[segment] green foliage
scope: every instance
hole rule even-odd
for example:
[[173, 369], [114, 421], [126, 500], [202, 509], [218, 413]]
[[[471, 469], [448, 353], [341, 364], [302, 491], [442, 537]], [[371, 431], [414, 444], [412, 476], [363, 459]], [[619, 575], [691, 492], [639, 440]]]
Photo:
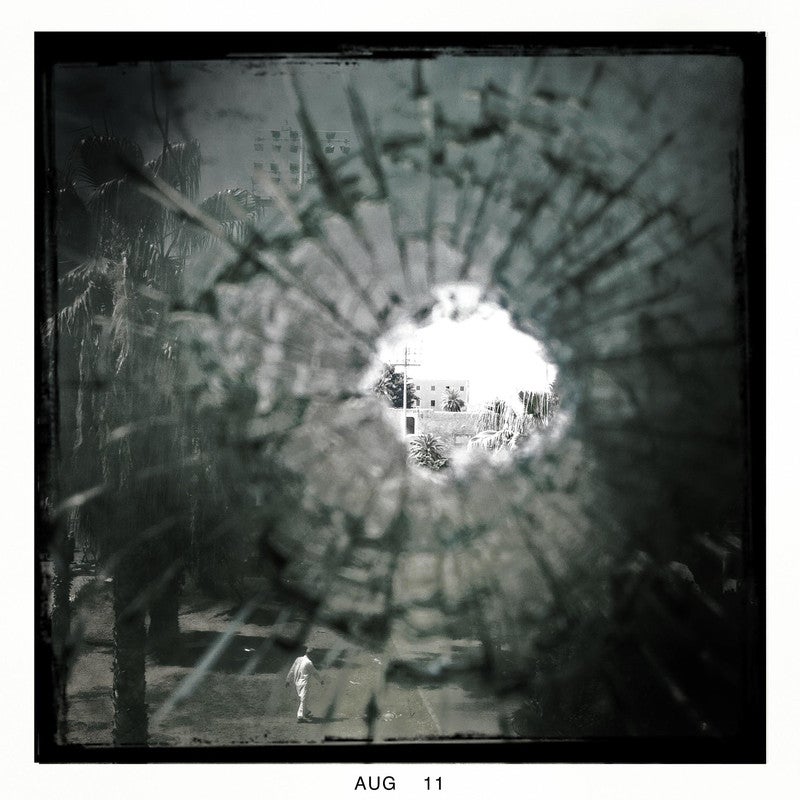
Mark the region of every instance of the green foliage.
[[[144, 613], [149, 611], [151, 643], [159, 657], [168, 654], [176, 639], [180, 591], [187, 567], [199, 584], [236, 597], [241, 567], [248, 554], [245, 531], [235, 525], [222, 526], [230, 507], [241, 507], [248, 484], [240, 459], [232, 459], [224, 443], [239, 437], [256, 404], [251, 365], [229, 357], [220, 326], [210, 317], [197, 314], [189, 325], [171, 310], [189, 253], [206, 243], [187, 236], [188, 223], [175, 210], [143, 190], [142, 176], [152, 175], [190, 199], [197, 195], [201, 154], [197, 142], [165, 144], [157, 158], [145, 164], [137, 144], [112, 136], [91, 136], [76, 144], [67, 173], [71, 181], [59, 191], [57, 201], [58, 260], [63, 307], [48, 325], [49, 336], [59, 333], [62, 421], [64, 447], [62, 494], [75, 499], [73, 509], [83, 527], [90, 526], [102, 567], [114, 577], [114, 588], [137, 598], [142, 611], [134, 629], [117, 621], [120, 651], [115, 653], [115, 681], [133, 669], [117, 663], [142, 642]], [[223, 213], [219, 203], [212, 198], [205, 213]], [[127, 727], [124, 714], [116, 721], [120, 729]], [[134, 690], [120, 684], [123, 695]]]
[[470, 439], [468, 446], [471, 449], [481, 449], [492, 451], [511, 449], [516, 445], [518, 434], [514, 434], [507, 427], [500, 430], [485, 429], [481, 431]]
[[559, 397], [551, 392], [543, 393], [520, 391], [518, 395], [522, 408], [518, 411], [507, 402], [497, 399], [487, 404], [478, 421], [481, 437], [471, 445], [493, 450], [514, 448], [521, 437], [525, 437], [537, 430], [542, 430], [548, 426], [558, 407]]
[[[198, 207], [199, 211], [221, 225], [225, 234], [233, 242], [244, 242], [263, 212], [264, 206], [257, 197], [247, 190], [236, 188], [221, 191], [205, 199]], [[181, 232], [181, 244], [189, 254], [208, 248], [213, 242], [215, 237], [207, 231], [193, 226], [184, 226]]]
[[466, 404], [464, 400], [460, 396], [460, 391], [456, 389], [449, 389], [444, 392], [443, 397], [442, 411], [459, 412], [465, 408]]
[[[384, 364], [381, 375], [372, 387], [373, 394], [387, 398], [394, 409], [403, 407], [403, 383], [404, 377], [403, 373], [398, 373], [393, 365]], [[406, 379], [406, 408], [412, 408], [417, 397], [414, 385]]]
[[547, 392], [519, 391], [518, 396], [523, 408], [523, 413], [533, 416], [537, 421], [545, 425], [549, 422], [558, 407], [559, 399], [557, 395], [551, 391]]
[[105, 135], [92, 135], [83, 138], [76, 144], [73, 157], [72, 172], [79, 180], [93, 189], [97, 189], [106, 184], [124, 179], [132, 168], [141, 167], [143, 160], [142, 151], [136, 143], [123, 137], [107, 134]]
[[410, 441], [408, 446], [409, 452], [409, 460], [425, 468], [436, 471], [441, 469], [447, 466], [447, 460], [444, 454], [443, 442], [437, 437], [431, 434], [421, 434], [416, 436]]
[[[479, 435], [486, 434], [486, 439], [482, 441], [480, 446], [490, 449], [497, 449], [505, 446], [511, 439], [512, 434], [527, 433], [530, 428], [531, 420], [525, 415], [520, 415], [507, 403], [498, 398], [486, 405], [478, 420]], [[489, 433], [504, 433], [492, 440], [496, 445], [490, 446], [488, 437]]]

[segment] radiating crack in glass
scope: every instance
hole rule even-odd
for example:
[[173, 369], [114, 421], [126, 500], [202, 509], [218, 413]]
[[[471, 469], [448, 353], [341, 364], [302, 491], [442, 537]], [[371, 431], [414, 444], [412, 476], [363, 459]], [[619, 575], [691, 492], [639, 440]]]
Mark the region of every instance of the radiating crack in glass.
[[[100, 539], [101, 562], [119, 602], [115, 628], [116, 743], [140, 741], [148, 722], [124, 704], [144, 702], [144, 621], [179, 573], [237, 600], [239, 610], [149, 722], [156, 727], [199, 687], [266, 595], [281, 611], [240, 672], [243, 677], [292, 653], [321, 628], [343, 638], [329, 664], [355, 649], [387, 653], [355, 738], [381, 735], [380, 707], [409, 669], [418, 685], [447, 687], [460, 679], [487, 697], [514, 699], [502, 725], [516, 737], [735, 732], [743, 677], [731, 659], [742, 633], [745, 580], [740, 561], [743, 480], [740, 336], [733, 262], [739, 197], [731, 197], [729, 153], [736, 153], [739, 66], [726, 58], [448, 58], [411, 65], [408, 89], [393, 88], [394, 109], [380, 94], [395, 83], [389, 66], [377, 62], [352, 68], [340, 92], [355, 140], [348, 155], [329, 159], [320, 131], [331, 104], [320, 95], [320, 67], [294, 66], [290, 81], [299, 132], [317, 180], [295, 193], [263, 174], [257, 187], [198, 200], [199, 183], [184, 180], [204, 143], [192, 140], [189, 66], [176, 64], [152, 98], [164, 139], [161, 159], [149, 163], [114, 137], [88, 135], [58, 197], [61, 311], [49, 334], [60, 339], [61, 442], [55, 524], [73, 514]], [[379, 340], [399, 324], [429, 320], [437, 286], [467, 280], [507, 312], [516, 328], [545, 343], [559, 371], [562, 409], [570, 424], [509, 461], [476, 460], [443, 482], [419, 481], [377, 398], [362, 389], [364, 372], [379, 354]], [[324, 717], [329, 721], [352, 712], [343, 670]], [[76, 216], [86, 198], [85, 219], [94, 219], [85, 260]], [[270, 689], [264, 702], [276, 714], [281, 702]], [[254, 80], [243, 66], [236, 80]]]

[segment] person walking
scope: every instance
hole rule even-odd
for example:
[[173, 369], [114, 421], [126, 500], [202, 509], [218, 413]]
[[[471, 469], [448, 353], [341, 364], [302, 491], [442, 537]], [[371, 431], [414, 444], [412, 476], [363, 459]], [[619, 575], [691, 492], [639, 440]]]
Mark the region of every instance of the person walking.
[[307, 647], [304, 655], [296, 658], [287, 675], [285, 685], [289, 686], [290, 681], [294, 683], [300, 702], [297, 714], [297, 723], [308, 721], [312, 717], [309, 707], [309, 680], [312, 675], [323, 686], [324, 682], [309, 656], [311, 649]]

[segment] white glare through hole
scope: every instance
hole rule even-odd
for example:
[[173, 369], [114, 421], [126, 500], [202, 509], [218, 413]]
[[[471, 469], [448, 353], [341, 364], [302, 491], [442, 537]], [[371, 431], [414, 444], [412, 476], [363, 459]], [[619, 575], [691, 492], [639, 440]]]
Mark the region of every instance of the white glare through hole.
[[393, 429], [407, 441], [410, 461], [435, 472], [459, 464], [476, 452], [500, 454], [523, 448], [550, 427], [559, 404], [556, 383], [556, 367], [547, 360], [544, 348], [537, 340], [514, 327], [506, 310], [481, 298], [480, 288], [466, 283], [439, 287], [433, 291], [436, 301], [426, 324], [399, 324], [376, 344], [377, 357], [361, 388], [382, 398]]

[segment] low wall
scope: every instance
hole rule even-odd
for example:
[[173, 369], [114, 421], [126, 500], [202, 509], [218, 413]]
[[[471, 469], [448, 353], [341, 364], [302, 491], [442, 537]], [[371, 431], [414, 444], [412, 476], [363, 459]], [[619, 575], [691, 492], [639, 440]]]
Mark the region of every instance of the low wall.
[[482, 429], [479, 425], [479, 420], [483, 412], [451, 412], [415, 408], [408, 409], [404, 415], [401, 409], [391, 409], [390, 414], [397, 420], [397, 424], [400, 428], [402, 416], [414, 418], [414, 434], [424, 433], [434, 435], [440, 438], [448, 449], [457, 446], [466, 446], [468, 440]]
[[458, 446], [466, 446], [468, 440], [480, 430], [479, 425], [480, 412], [450, 412], [424, 409], [414, 411], [416, 434], [425, 433], [437, 436], [449, 447]]

